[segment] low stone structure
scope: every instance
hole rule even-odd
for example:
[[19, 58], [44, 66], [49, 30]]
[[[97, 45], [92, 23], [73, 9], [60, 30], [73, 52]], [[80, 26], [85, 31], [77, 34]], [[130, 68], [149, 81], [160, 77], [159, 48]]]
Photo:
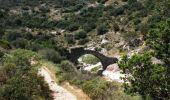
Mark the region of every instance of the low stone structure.
[[87, 50], [83, 48], [85, 47], [72, 47], [70, 48], [69, 49], [69, 58], [73, 63], [77, 64], [78, 62], [78, 58], [83, 55], [87, 54], [91, 54], [95, 56], [101, 61], [103, 68], [104, 71], [107, 67], [108, 66], [111, 64], [113, 64], [117, 62], [119, 60], [116, 58], [112, 57], [108, 57], [96, 51], [92, 50]]

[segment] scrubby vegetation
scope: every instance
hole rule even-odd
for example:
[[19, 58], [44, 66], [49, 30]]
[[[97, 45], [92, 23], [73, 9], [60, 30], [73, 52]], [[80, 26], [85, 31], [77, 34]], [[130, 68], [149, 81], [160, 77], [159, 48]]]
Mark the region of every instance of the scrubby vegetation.
[[[143, 99], [166, 100], [170, 100], [170, 67], [170, 20], [170, 0], [0, 0], [0, 78], [0, 99], [5, 100], [48, 100], [52, 99], [51, 92], [41, 76], [37, 75], [38, 68], [40, 67], [39, 63], [32, 65], [30, 61], [35, 61], [39, 62], [43, 59], [55, 63], [60, 70], [56, 72], [58, 78], [60, 78], [60, 82], [67, 81], [79, 87], [93, 99], [96, 100], [137, 100], [140, 98], [128, 95], [141, 95]], [[146, 48], [138, 54], [131, 56], [133, 57], [124, 56], [119, 63], [120, 68], [123, 70], [123, 73], [128, 74], [124, 79], [127, 83], [122, 87], [115, 82], [108, 82], [104, 80], [99, 76], [95, 74], [91, 74], [76, 69], [77, 68], [72, 62], [68, 61], [69, 52], [68, 47], [82, 45], [86, 47], [91, 47], [99, 51], [105, 49], [109, 51], [104, 52], [110, 56], [110, 52], [116, 52], [119, 56], [121, 51], [128, 53], [136, 49], [140, 49], [143, 44]], [[84, 57], [83, 61], [91, 64], [95, 64], [100, 61], [93, 56], [88, 57]], [[157, 59], [160, 63], [154, 63], [153, 58]], [[95, 72], [97, 68], [91, 70]], [[127, 94], [126, 95], [123, 91], [124, 89]]]
[[38, 69], [38, 63], [35, 65], [31, 65], [31, 61], [39, 61], [41, 58], [35, 53], [30, 51], [18, 49], [11, 51], [8, 55], [4, 55], [0, 60], [0, 83], [0, 99], [3, 100], [11, 100], [15, 99], [19, 100], [23, 99], [26, 100], [45, 99], [52, 100], [52, 96], [50, 94], [51, 91], [49, 90], [48, 85], [44, 82], [43, 78], [37, 75]]
[[89, 64], [95, 64], [99, 62], [100, 60], [96, 57], [92, 55], [88, 54], [86, 56], [85, 54], [82, 58], [82, 62]]
[[60, 65], [60, 71], [57, 71], [57, 76], [60, 76], [59, 82], [68, 81], [72, 84], [77, 86], [83, 90], [87, 95], [93, 99], [101, 100], [106, 99], [126, 100], [140, 100], [140, 97], [138, 96], [134, 96], [134, 97], [127, 95], [124, 92], [123, 94], [123, 90], [120, 86], [119, 83], [113, 82], [109, 82], [105, 81], [98, 76], [94, 74], [86, 73], [87, 72], [83, 73], [78, 72], [78, 71], [72, 63], [68, 61], [62, 61]]

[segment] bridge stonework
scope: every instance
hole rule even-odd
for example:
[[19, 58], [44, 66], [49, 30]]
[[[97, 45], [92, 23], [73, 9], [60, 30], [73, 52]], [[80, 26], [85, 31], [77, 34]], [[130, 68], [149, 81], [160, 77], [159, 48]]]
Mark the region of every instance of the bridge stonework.
[[104, 70], [106, 69], [108, 65], [116, 63], [118, 60], [117, 58], [113, 57], [108, 57], [96, 51], [90, 50], [86, 50], [82, 47], [77, 47], [75, 48], [70, 48], [69, 53], [69, 58], [73, 63], [77, 64], [78, 62], [78, 58], [83, 55], [86, 54], [91, 54], [98, 58], [101, 62], [103, 67], [103, 71]]

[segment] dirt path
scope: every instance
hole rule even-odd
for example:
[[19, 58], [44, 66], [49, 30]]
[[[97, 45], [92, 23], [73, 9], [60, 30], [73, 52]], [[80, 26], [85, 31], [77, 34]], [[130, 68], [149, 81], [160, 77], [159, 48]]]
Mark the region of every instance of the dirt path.
[[76, 87], [71, 85], [67, 82], [65, 82], [62, 84], [62, 88], [63, 87], [72, 93], [77, 97], [77, 100], [91, 100], [82, 90]]
[[38, 74], [44, 77], [45, 80], [49, 86], [50, 90], [52, 90], [53, 94], [52, 93], [54, 100], [77, 100], [76, 96], [71, 93], [62, 87], [58, 85], [55, 81], [51, 76], [48, 69], [44, 67], [43, 66], [40, 70], [39, 68]]

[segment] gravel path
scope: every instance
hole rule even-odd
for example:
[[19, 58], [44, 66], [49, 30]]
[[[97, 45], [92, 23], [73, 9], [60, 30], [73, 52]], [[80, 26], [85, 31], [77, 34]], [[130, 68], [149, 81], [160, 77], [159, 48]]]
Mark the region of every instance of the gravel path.
[[76, 96], [72, 94], [62, 87], [58, 85], [50, 75], [50, 74], [47, 68], [43, 67], [40, 69], [39, 68], [38, 74], [44, 77], [45, 80], [49, 86], [50, 90], [52, 90], [53, 94], [52, 93], [54, 100], [77, 100]]

